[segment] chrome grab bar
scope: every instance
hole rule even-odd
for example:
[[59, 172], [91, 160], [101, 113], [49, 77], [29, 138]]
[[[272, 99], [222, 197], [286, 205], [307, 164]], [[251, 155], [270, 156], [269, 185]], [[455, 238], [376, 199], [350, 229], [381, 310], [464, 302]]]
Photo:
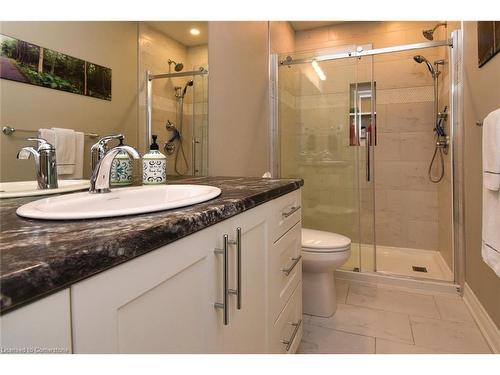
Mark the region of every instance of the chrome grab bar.
[[282, 216], [283, 218], [287, 218], [297, 211], [301, 208], [300, 204], [299, 206], [292, 206], [288, 212], [282, 212]]
[[223, 249], [216, 248], [214, 251], [215, 254], [223, 254], [223, 269], [224, 267], [223, 276], [223, 303], [215, 303], [213, 307], [223, 310], [223, 323], [226, 327], [229, 323], [229, 307], [228, 303], [229, 299], [229, 263], [228, 248], [229, 242], [227, 233], [223, 237]]
[[242, 279], [241, 275], [242, 267], [241, 244], [241, 227], [238, 227], [236, 231], [237, 231], [237, 236], [236, 241], [231, 240], [227, 243], [234, 245], [236, 245], [237, 249], [237, 286], [236, 290], [232, 289], [229, 289], [229, 293], [233, 294], [237, 296], [237, 309], [241, 311], [242, 299], [242, 292], [241, 294], [242, 286]]
[[282, 272], [287, 276], [288, 276], [298, 263], [301, 259], [302, 257], [300, 254], [298, 257], [292, 258], [293, 263], [292, 264], [289, 268], [283, 269], [281, 269]]
[[289, 340], [281, 340], [281, 343], [285, 345], [286, 345], [286, 351], [288, 352], [293, 342], [300, 327], [302, 323], [302, 319], [301, 319], [296, 323], [288, 323], [294, 326], [294, 329], [291, 336]]

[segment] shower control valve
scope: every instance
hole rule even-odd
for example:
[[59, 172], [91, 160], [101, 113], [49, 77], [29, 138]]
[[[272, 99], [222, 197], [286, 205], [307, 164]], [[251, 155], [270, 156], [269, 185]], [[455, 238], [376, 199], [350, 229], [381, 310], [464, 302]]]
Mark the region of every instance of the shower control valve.
[[449, 144], [449, 136], [444, 136], [446, 137], [439, 137], [436, 142], [436, 147], [441, 148], [447, 148]]

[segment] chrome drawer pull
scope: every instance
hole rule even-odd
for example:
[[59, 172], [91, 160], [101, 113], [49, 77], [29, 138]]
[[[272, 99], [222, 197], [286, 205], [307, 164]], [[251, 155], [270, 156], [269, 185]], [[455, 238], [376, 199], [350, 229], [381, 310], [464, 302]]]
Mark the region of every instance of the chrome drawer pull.
[[229, 323], [229, 270], [229, 264], [228, 247], [229, 243], [228, 236], [227, 234], [223, 236], [223, 249], [215, 249], [214, 252], [216, 254], [223, 254], [223, 269], [224, 267], [223, 276], [223, 303], [215, 303], [214, 306], [216, 308], [223, 309], [223, 322], [226, 327]]
[[301, 208], [300, 204], [299, 206], [292, 206], [288, 212], [282, 212], [282, 216], [283, 218], [287, 218], [297, 211]]
[[289, 340], [281, 340], [281, 343], [285, 345], [286, 345], [286, 351], [288, 352], [292, 344], [301, 325], [302, 321], [302, 319], [301, 319], [296, 323], [290, 323], [294, 328], [293, 332]]
[[292, 258], [293, 263], [292, 264], [289, 268], [283, 269], [280, 270], [283, 272], [287, 277], [295, 267], [300, 260], [301, 260], [302, 256], [300, 254], [298, 257], [294, 258]]
[[242, 291], [241, 293], [242, 287], [242, 267], [241, 244], [241, 227], [238, 227], [236, 231], [237, 231], [236, 241], [229, 240], [229, 244], [236, 245], [237, 249], [237, 281], [237, 286], [236, 290], [232, 289], [229, 289], [229, 293], [237, 296], [237, 309], [241, 311], [242, 299]]

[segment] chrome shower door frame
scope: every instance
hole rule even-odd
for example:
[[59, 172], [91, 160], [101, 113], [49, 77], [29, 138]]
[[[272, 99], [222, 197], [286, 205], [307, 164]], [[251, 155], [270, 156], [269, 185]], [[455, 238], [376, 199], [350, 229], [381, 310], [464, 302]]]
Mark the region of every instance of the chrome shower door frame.
[[[289, 56], [285, 59], [279, 60], [278, 54], [270, 54], [269, 64], [270, 104], [269, 134], [270, 142], [269, 169], [274, 177], [280, 177], [280, 152], [278, 106], [279, 100], [279, 92], [278, 88], [279, 78], [278, 69], [280, 65], [290, 65], [344, 59], [359, 58], [365, 56], [373, 56], [383, 54], [444, 46], [448, 47], [450, 52], [450, 77], [449, 84], [450, 122], [452, 150], [452, 197], [453, 235], [453, 268], [454, 280], [453, 285], [459, 293], [463, 293], [465, 278], [465, 255], [463, 183], [463, 98], [463, 35], [461, 30], [456, 30], [451, 33], [451, 39], [364, 50], [360, 48], [353, 51], [348, 51], [340, 53], [319, 55], [311, 58], [294, 59]], [[390, 275], [403, 279], [410, 279], [427, 282], [419, 278], [396, 275]], [[449, 281], [436, 282], [450, 285]], [[437, 283], [433, 280], [428, 280], [429, 283]]]

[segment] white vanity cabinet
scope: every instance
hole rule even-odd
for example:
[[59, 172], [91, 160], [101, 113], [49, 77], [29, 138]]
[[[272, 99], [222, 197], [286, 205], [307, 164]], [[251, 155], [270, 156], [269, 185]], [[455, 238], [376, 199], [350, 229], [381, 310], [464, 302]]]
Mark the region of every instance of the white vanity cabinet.
[[[65, 337], [73, 353], [291, 353], [296, 350], [302, 334], [300, 323], [302, 312], [301, 287], [300, 233], [300, 189], [244, 212], [224, 221], [76, 283], [66, 290], [64, 306], [52, 305], [64, 315], [58, 324], [68, 329], [59, 328], [61, 337]], [[54, 298], [55, 294], [4, 316], [1, 323], [24, 309]], [[18, 324], [7, 328], [11, 337], [17, 337], [22, 330]], [[226, 235], [227, 240], [225, 265], [224, 244]], [[45, 334], [41, 333], [39, 337], [45, 341]]]
[[[223, 306], [212, 309], [207, 327], [214, 344], [208, 351], [219, 353], [266, 353], [267, 277], [266, 273], [269, 238], [269, 206], [264, 204], [228, 220], [218, 225], [218, 248], [223, 249], [224, 235], [228, 235], [229, 242], [228, 251], [228, 259], [229, 263], [227, 271], [229, 292], [227, 302], [227, 320], [225, 325]], [[212, 281], [211, 302], [224, 304], [224, 254], [220, 253], [212, 257], [210, 268]], [[238, 267], [238, 227], [241, 231], [241, 268]], [[240, 304], [238, 304], [238, 284], [240, 295]]]
[[0, 316], [0, 348], [2, 353], [11, 353], [32, 354], [30, 353], [64, 354], [72, 352], [71, 337], [70, 293], [69, 289], [65, 289]]
[[206, 334], [206, 318], [213, 311], [213, 303], [209, 297], [211, 274], [208, 266], [213, 255], [213, 250], [216, 245], [216, 234], [215, 227], [210, 227], [192, 235], [108, 270], [71, 286], [73, 345], [74, 353], [204, 353], [209, 345], [209, 339]]

